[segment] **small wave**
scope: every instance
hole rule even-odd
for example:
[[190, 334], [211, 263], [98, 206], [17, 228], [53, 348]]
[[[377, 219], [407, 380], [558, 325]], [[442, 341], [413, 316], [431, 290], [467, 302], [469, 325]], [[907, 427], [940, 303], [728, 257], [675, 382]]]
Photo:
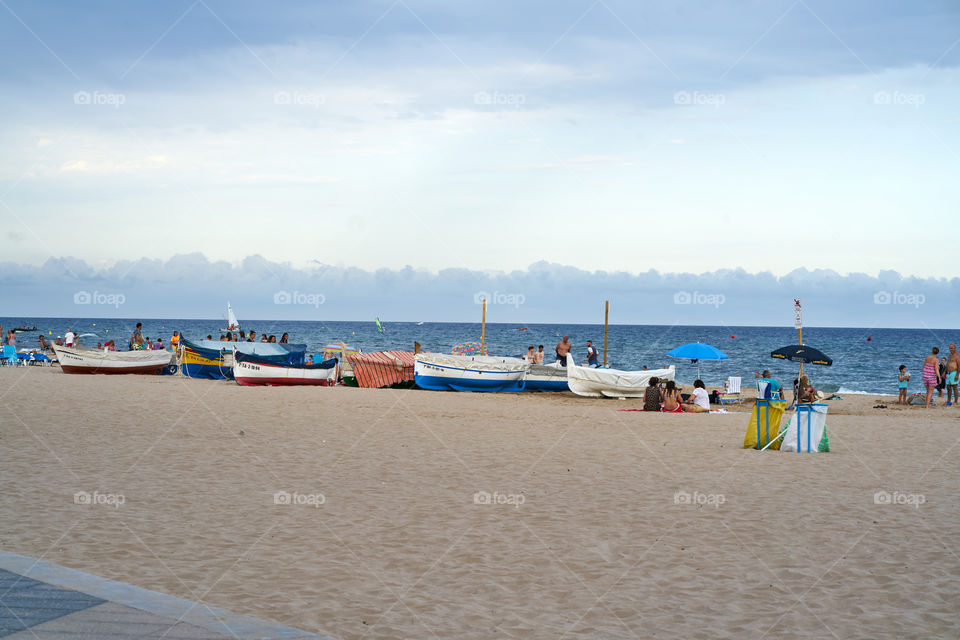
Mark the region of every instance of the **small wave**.
[[[840, 395], [846, 394], [849, 395], [883, 395], [885, 392], [872, 392], [859, 390], [855, 390], [840, 386], [836, 393]], [[886, 395], [896, 395], [891, 393], [886, 393]]]

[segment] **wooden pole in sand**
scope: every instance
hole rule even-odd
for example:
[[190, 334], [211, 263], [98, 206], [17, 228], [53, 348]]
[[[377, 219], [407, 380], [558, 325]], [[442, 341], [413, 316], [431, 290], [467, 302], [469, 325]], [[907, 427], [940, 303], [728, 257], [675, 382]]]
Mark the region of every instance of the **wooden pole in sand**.
[[481, 343], [481, 355], [486, 355], [485, 344], [485, 317], [487, 301], [484, 297], [482, 304], [482, 320]]
[[607, 363], [607, 356], [608, 334], [609, 308], [609, 299], [605, 303], [605, 318], [604, 341], [604, 347], [603, 366], [606, 367]]

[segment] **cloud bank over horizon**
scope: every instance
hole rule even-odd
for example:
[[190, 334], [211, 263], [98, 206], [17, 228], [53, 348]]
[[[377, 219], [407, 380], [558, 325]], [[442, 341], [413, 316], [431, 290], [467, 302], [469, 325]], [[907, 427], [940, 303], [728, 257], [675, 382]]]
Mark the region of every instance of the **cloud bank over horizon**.
[[481, 299], [488, 300], [487, 321], [514, 323], [603, 323], [603, 302], [610, 299], [612, 324], [749, 325], [792, 325], [792, 298], [803, 299], [805, 326], [942, 328], [952, 324], [959, 309], [960, 278], [919, 278], [884, 270], [874, 276], [862, 273], [841, 274], [835, 271], [798, 269], [779, 277], [767, 272], [752, 273], [740, 268], [695, 273], [592, 271], [545, 261], [534, 262], [526, 270], [488, 271], [452, 268], [435, 271], [413, 268], [368, 270], [318, 263], [304, 269], [252, 255], [235, 264], [210, 260], [201, 253], [189, 253], [162, 260], [144, 259], [97, 266], [72, 257], [50, 258], [40, 266], [9, 262], [0, 263], [0, 286], [4, 290], [2, 316], [73, 317], [218, 318], [230, 299], [240, 318], [287, 320], [364, 320], [379, 316], [386, 321], [478, 321]]

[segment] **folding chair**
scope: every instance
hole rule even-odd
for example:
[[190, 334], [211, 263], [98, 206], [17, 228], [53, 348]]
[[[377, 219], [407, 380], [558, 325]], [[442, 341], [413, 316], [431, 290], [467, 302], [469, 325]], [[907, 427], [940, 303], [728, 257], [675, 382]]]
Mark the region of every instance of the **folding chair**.
[[720, 404], [742, 403], [743, 399], [741, 395], [741, 377], [737, 376], [731, 376], [725, 383], [725, 390], [720, 397]]

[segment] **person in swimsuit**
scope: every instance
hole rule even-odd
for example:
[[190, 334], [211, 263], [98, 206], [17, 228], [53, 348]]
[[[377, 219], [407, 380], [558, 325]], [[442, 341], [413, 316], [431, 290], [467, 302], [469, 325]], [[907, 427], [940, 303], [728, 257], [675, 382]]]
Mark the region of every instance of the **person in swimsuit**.
[[[945, 385], [947, 389], [947, 399], [946, 406], [951, 406], [958, 401], [958, 382], [960, 382], [960, 353], [957, 352], [956, 344], [950, 344], [946, 367], [946, 378]], [[951, 391], [953, 400], [951, 402]]]
[[907, 371], [906, 365], [899, 365], [898, 384], [899, 394], [897, 404], [907, 404], [907, 392], [910, 375]]
[[941, 358], [939, 364], [938, 368], [939, 376], [939, 381], [936, 387], [937, 391], [937, 397], [942, 397], [944, 392], [946, 372], [947, 358]]
[[663, 403], [661, 408], [661, 412], [682, 412], [681, 399], [682, 401], [679, 390], [676, 386], [674, 381], [666, 381], [666, 387], [663, 396]]
[[537, 350], [535, 364], [543, 364], [544, 358], [544, 345], [539, 345]]
[[933, 392], [940, 380], [939, 367], [939, 360], [937, 356], [940, 350], [936, 347], [933, 347], [930, 355], [926, 357], [923, 364], [922, 375], [923, 384], [926, 388], [925, 408], [930, 408], [933, 406], [932, 402]]
[[648, 382], [648, 386], [644, 394], [644, 402], [643, 411], [660, 411], [661, 407], [661, 396], [659, 388], [659, 379], [656, 377], [651, 377]]

